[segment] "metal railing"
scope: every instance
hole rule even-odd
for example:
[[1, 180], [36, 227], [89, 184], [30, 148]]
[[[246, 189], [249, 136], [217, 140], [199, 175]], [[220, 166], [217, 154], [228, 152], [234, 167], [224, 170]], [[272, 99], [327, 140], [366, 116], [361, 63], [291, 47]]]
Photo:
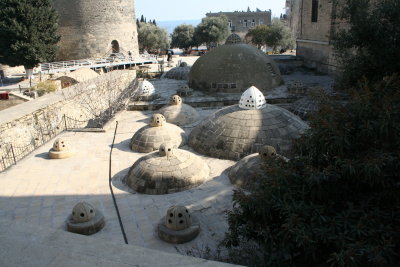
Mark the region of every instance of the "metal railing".
[[114, 57], [110, 57], [93, 59], [86, 59], [65, 61], [44, 63], [40, 64], [40, 71], [43, 73], [52, 73], [61, 72], [69, 70], [74, 70], [85, 67], [91, 68], [95, 68], [110, 67], [122, 65], [136, 65], [150, 63], [157, 63], [157, 56], [149, 54], [143, 55], [143, 54], [138, 57], [127, 56], [123, 55], [119, 55]]
[[80, 129], [91, 128], [102, 128], [105, 124], [95, 119], [79, 120], [63, 115], [61, 120], [56, 124], [51, 127], [44, 128], [40, 128], [38, 132], [39, 134], [36, 138], [32, 138], [31, 142], [24, 146], [20, 146], [10, 143], [1, 145], [0, 148], [0, 172], [4, 171], [12, 166], [17, 164], [17, 162], [24, 158], [32, 152], [48, 142], [49, 141], [56, 136], [65, 131]]

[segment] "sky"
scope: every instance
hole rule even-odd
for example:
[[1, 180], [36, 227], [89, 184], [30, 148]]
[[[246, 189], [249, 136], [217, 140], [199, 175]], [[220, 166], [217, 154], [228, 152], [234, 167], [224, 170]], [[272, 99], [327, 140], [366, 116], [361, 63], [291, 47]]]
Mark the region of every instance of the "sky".
[[249, 6], [251, 11], [255, 11], [257, 7], [262, 11], [271, 9], [273, 17], [279, 17], [281, 13], [285, 13], [285, 0], [204, 0], [151, 0], [153, 1], [145, 0], [135, 0], [136, 15], [139, 19], [142, 14], [148, 19], [159, 21], [193, 20], [199, 20], [204, 17], [206, 13], [223, 11], [228, 12], [247, 10]]

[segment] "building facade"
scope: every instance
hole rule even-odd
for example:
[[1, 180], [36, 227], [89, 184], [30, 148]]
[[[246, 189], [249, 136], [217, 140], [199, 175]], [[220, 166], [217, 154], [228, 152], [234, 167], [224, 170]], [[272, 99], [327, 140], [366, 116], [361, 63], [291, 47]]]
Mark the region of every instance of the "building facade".
[[67, 60], [91, 58], [99, 58], [108, 56], [112, 53], [124, 53], [126, 56], [130, 51], [132, 56], [138, 55], [138, 46], [137, 33], [134, 4], [134, 0], [53, 0], [53, 5], [59, 14], [59, 32], [61, 36], [61, 40], [58, 44], [59, 48], [57, 56], [57, 60]]
[[243, 38], [247, 33], [249, 29], [253, 28], [258, 25], [271, 25], [271, 11], [262, 11], [258, 9], [255, 11], [241, 11], [229, 12], [207, 13], [206, 16], [209, 17], [216, 17], [224, 15], [228, 18], [228, 25], [231, 31], [232, 32], [237, 34]]
[[347, 23], [338, 19], [338, 15], [340, 4], [343, 4], [343, 0], [286, 0], [287, 17], [291, 28], [296, 38], [297, 48], [297, 56], [302, 58], [306, 67], [312, 68], [324, 73], [334, 73], [339, 66], [335, 54], [333, 50], [332, 41], [334, 34], [340, 29], [347, 27]]

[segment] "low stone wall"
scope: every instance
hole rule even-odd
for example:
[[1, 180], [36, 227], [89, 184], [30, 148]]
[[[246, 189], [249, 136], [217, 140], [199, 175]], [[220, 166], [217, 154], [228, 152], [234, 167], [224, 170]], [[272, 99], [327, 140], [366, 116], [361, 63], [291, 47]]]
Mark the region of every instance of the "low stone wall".
[[115, 111], [110, 106], [115, 106], [116, 102], [121, 103], [125, 99], [120, 99], [122, 95], [127, 95], [126, 91], [133, 89], [137, 72], [128, 70], [114, 71], [85, 82], [78, 84], [19, 105], [0, 112], [0, 171], [2, 170], [1, 163], [2, 157], [10, 157], [11, 148], [10, 145], [13, 145], [14, 150], [13, 154], [18, 154], [27, 149], [31, 151], [43, 144], [67, 128], [80, 128], [87, 127], [96, 118], [101, 118], [105, 112]]

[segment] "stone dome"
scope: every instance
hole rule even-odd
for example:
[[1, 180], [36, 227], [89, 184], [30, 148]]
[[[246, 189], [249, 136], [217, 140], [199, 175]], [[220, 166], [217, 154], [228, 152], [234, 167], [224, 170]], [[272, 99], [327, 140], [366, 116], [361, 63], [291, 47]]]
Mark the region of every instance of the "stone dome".
[[199, 221], [196, 216], [192, 215], [187, 207], [183, 206], [171, 206], [167, 211], [165, 216], [161, 219], [158, 225], [158, 235], [163, 241], [174, 244], [180, 244], [188, 242], [194, 239], [199, 234], [200, 230], [200, 225]]
[[142, 157], [134, 163], [125, 179], [126, 184], [135, 191], [146, 194], [168, 194], [183, 191], [197, 186], [203, 183], [209, 174], [209, 168], [205, 162], [199, 157], [188, 151], [177, 149], [171, 144], [162, 144], [159, 149], [159, 151], [154, 152]]
[[[163, 78], [179, 80], [188, 80], [189, 74], [191, 67], [187, 66], [178, 66], [180, 67], [175, 67], [171, 69], [165, 74]], [[186, 62], [181, 62], [184, 63]]]
[[49, 157], [52, 159], [61, 159], [70, 157], [74, 155], [74, 151], [71, 147], [69, 143], [66, 139], [62, 138], [58, 138], [54, 141], [53, 146], [49, 151]]
[[94, 218], [95, 214], [95, 210], [93, 206], [90, 204], [86, 202], [79, 202], [79, 203], [75, 205], [72, 211], [72, 217], [75, 222], [79, 222], [80, 223], [89, 221]]
[[232, 184], [241, 188], [246, 189], [250, 189], [255, 186], [256, 186], [260, 178], [264, 176], [266, 172], [265, 164], [264, 163], [277, 157], [282, 158], [276, 152], [275, 148], [271, 146], [264, 146], [260, 148], [260, 152], [249, 155], [243, 158], [230, 168], [228, 174], [230, 180]]
[[139, 94], [142, 96], [147, 96], [155, 93], [155, 89], [153, 85], [149, 81], [145, 80], [144, 80], [140, 83], [139, 88]]
[[267, 55], [255, 47], [244, 43], [236, 43], [233, 37], [227, 40], [228, 44], [217, 47], [199, 58], [193, 65], [189, 74], [189, 86], [195, 90], [214, 92], [239, 93], [253, 85], [265, 92], [278, 86], [283, 83], [279, 69], [273, 60]]
[[105, 223], [104, 217], [100, 210], [96, 209], [90, 204], [86, 202], [78, 202], [73, 208], [71, 213], [67, 219], [66, 222], [67, 227], [67, 231], [74, 233], [86, 235], [90, 235], [98, 232], [104, 227]]
[[139, 81], [139, 84], [137, 93], [134, 97], [133, 96], [134, 100], [139, 100], [150, 101], [155, 99], [159, 97], [159, 96], [156, 92], [154, 85], [150, 82], [146, 80], [141, 80], [143, 81]]
[[234, 33], [232, 33], [226, 40], [225, 44], [235, 44], [242, 43], [242, 40], [238, 34]]
[[192, 130], [189, 139], [189, 145], [195, 150], [200, 153], [214, 157], [228, 159], [237, 160], [249, 154], [258, 152], [263, 145], [270, 145], [276, 147], [280, 154], [289, 150], [291, 146], [292, 140], [298, 137], [308, 128], [307, 124], [294, 114], [285, 109], [270, 104], [266, 104], [262, 109], [244, 109], [237, 105], [230, 106], [219, 110], [205, 119]]
[[136, 152], [148, 153], [153, 151], [158, 150], [161, 144], [167, 142], [172, 143], [176, 147], [180, 147], [186, 143], [186, 136], [184, 131], [180, 127], [166, 122], [165, 117], [161, 114], [154, 114], [151, 119], [150, 124], [141, 128], [135, 133], [131, 139], [130, 144], [131, 149]]
[[162, 108], [159, 112], [163, 114], [165, 117], [167, 122], [177, 125], [186, 125], [191, 124], [199, 120], [200, 119], [200, 115], [198, 113], [194, 108], [189, 105], [185, 104], [182, 103], [182, 101], [181, 97], [177, 95], [173, 95], [171, 98], [170, 105], [167, 106]]

